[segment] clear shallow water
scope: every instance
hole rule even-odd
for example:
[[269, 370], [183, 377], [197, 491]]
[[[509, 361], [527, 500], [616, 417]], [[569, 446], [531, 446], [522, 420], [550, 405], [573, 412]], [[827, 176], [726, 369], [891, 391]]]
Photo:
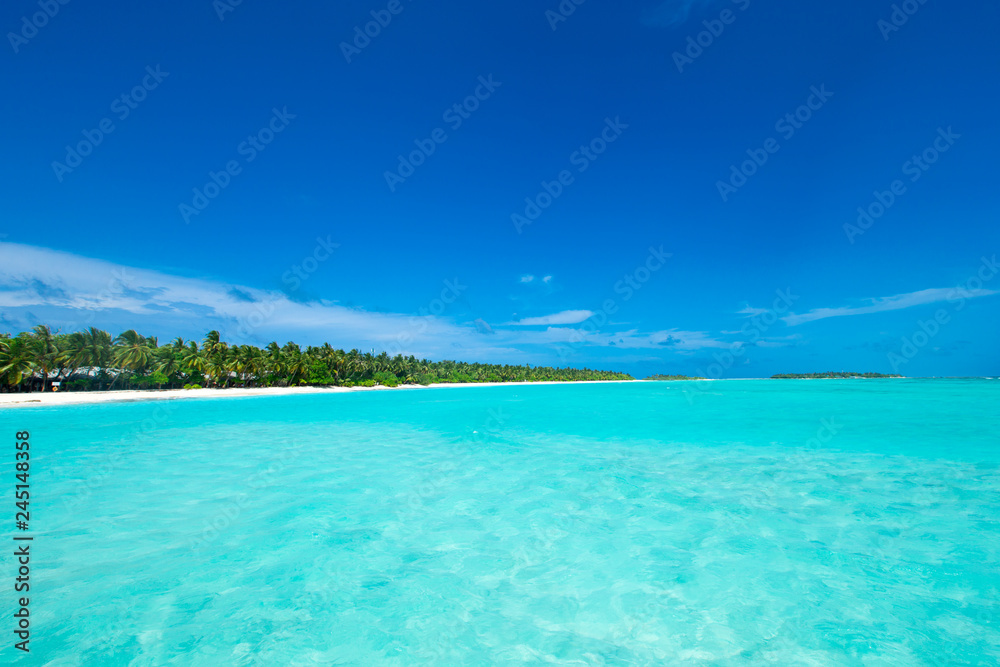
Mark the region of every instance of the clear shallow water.
[[[485, 665], [498, 664], [631, 665], [993, 665], [1000, 660], [1000, 380], [894, 380], [890, 381], [739, 381], [704, 383], [455, 388], [280, 398], [213, 399], [0, 411], [0, 429], [32, 431], [33, 653], [21, 665]], [[3, 572], [13, 572], [12, 558], [4, 549]]]

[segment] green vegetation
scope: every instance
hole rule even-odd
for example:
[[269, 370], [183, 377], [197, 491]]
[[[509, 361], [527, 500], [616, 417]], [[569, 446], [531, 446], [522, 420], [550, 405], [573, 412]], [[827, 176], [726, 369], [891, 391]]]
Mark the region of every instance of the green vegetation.
[[61, 381], [60, 389], [72, 391], [90, 390], [222, 387], [245, 387], [318, 385], [394, 387], [403, 384], [625, 380], [635, 379], [622, 373], [581, 369], [498, 365], [448, 361], [434, 362], [408, 357], [334, 349], [328, 344], [303, 350], [292, 341], [280, 347], [274, 341], [263, 349], [250, 345], [230, 345], [220, 340], [220, 332], [210, 331], [201, 344], [177, 338], [167, 345], [159, 346], [156, 337], [145, 337], [130, 329], [113, 339], [109, 333], [92, 327], [85, 331], [63, 334], [53, 333], [48, 326], [38, 325], [30, 332], [0, 335], [0, 391], [48, 391], [52, 381]]
[[770, 379], [865, 379], [888, 378], [900, 378], [905, 376], [874, 373], [827, 372], [823, 373], [793, 374], [781, 374], [775, 375]]
[[650, 381], [677, 381], [700, 380], [704, 380], [707, 378], [681, 375], [667, 375], [659, 374], [647, 377], [645, 380]]

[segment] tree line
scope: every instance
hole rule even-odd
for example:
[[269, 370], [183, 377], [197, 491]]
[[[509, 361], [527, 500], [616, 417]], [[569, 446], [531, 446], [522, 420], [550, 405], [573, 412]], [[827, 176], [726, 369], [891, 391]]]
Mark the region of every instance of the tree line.
[[872, 372], [859, 373], [847, 372], [824, 372], [820, 373], [790, 374], [781, 374], [773, 375], [770, 379], [868, 379], [891, 378], [901, 378], [904, 376], [891, 374], [884, 374]]
[[131, 329], [113, 338], [108, 332], [93, 327], [72, 333], [56, 333], [48, 325], [38, 325], [29, 332], [0, 335], [0, 391], [49, 391], [53, 382], [59, 382], [62, 391], [169, 388], [302, 386], [309, 385], [362, 386], [447, 383], [634, 380], [629, 374], [587, 369], [540, 367], [439, 361], [435, 362], [410, 356], [367, 353], [354, 349], [345, 352], [328, 344], [303, 348], [291, 341], [280, 347], [275, 341], [264, 348], [223, 342], [218, 331], [210, 331], [200, 343], [178, 337], [161, 346], [155, 336], [143, 336]]

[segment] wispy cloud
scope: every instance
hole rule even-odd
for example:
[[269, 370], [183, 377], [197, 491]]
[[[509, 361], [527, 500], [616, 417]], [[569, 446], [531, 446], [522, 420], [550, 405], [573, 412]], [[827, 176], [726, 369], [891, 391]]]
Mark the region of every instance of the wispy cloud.
[[650, 332], [642, 332], [635, 329], [610, 333], [588, 331], [584, 329], [564, 328], [550, 328], [544, 333], [555, 342], [570, 342], [613, 347], [620, 349], [647, 349], [666, 350], [679, 353], [689, 353], [700, 349], [713, 348], [719, 349], [729, 347], [731, 343], [717, 338], [707, 332], [673, 329]]
[[568, 310], [550, 315], [538, 317], [527, 318], [520, 320], [507, 323], [512, 326], [543, 326], [568, 325], [577, 324], [585, 321], [594, 315], [593, 311], [587, 310]]
[[722, 340], [707, 332], [701, 331], [688, 331], [676, 329], [671, 329], [652, 333], [647, 337], [651, 347], [667, 347], [671, 349], [684, 352], [710, 348], [722, 348], [729, 347], [730, 343]]
[[797, 334], [787, 336], [766, 338], [756, 341], [751, 345], [762, 348], [772, 348], [795, 347], [801, 344], [802, 340], [802, 336]]
[[865, 305], [815, 309], [802, 314], [792, 313], [781, 319], [791, 326], [828, 318], [870, 314], [898, 310], [960, 298], [966, 299], [989, 296], [999, 293], [993, 290], [981, 289], [972, 290], [956, 288], [935, 288], [885, 297], [864, 299]]
[[527, 284], [532, 282], [536, 279], [534, 275], [527, 274], [521, 276], [519, 280], [520, 283]]
[[688, 355], [697, 350], [727, 347], [733, 343], [708, 332], [671, 329], [650, 332], [636, 329], [609, 331], [610, 324], [599, 332], [584, 324], [596, 314], [589, 310], [571, 310], [494, 325], [475, 315], [416, 316], [403, 313], [377, 312], [344, 306], [332, 300], [298, 301], [281, 292], [205, 278], [193, 278], [113, 264], [105, 261], [27, 245], [0, 243], [0, 324], [13, 333], [44, 321], [67, 332], [93, 325], [116, 332], [132, 327], [145, 334], [199, 338], [212, 328], [220, 331], [225, 341], [260, 345], [291, 340], [304, 344], [320, 344], [327, 341], [338, 347], [395, 351], [427, 358], [543, 364], [561, 363], [556, 351], [568, 345], [583, 351], [644, 350], [657, 355]]
[[0, 307], [8, 321], [26, 328], [40, 319], [69, 331], [89, 326], [135, 328], [146, 333], [202, 335], [210, 329], [218, 329], [229, 342], [262, 344], [271, 340], [319, 343], [325, 341], [344, 347], [391, 349], [401, 346], [403, 353], [450, 359], [460, 347], [466, 359], [515, 358], [521, 351], [513, 347], [498, 347], [493, 337], [482, 336], [482, 325], [457, 323], [444, 317], [375, 312], [343, 306], [328, 300], [308, 302], [294, 301], [280, 291], [260, 289], [202, 278], [183, 277], [145, 269], [119, 266], [105, 261], [27, 245], [0, 243]]

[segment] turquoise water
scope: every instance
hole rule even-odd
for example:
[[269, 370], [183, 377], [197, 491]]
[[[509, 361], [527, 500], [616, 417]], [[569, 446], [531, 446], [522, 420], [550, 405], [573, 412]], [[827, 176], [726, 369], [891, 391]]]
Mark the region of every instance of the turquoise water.
[[[1000, 380], [891, 380], [887, 381], [756, 381], [452, 388], [269, 398], [214, 399], [0, 410], [3, 432], [30, 429], [32, 436], [32, 654], [24, 657], [5, 644], [0, 661], [49, 665], [995, 665], [1000, 655]], [[13, 578], [12, 549], [3, 549], [3, 577]]]

